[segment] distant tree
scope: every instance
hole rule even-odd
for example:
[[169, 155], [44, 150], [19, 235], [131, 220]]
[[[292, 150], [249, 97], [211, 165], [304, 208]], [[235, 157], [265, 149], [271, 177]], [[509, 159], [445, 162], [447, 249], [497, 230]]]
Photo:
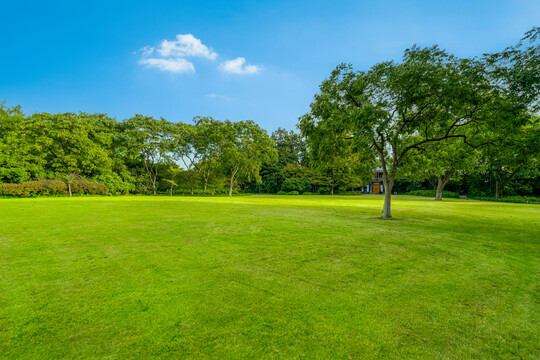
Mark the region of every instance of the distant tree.
[[163, 182], [168, 185], [170, 194], [172, 197], [174, 189], [178, 186], [177, 182], [181, 174], [184, 170], [180, 167], [179, 167], [177, 163], [171, 160], [168, 161], [168, 162], [162, 165], [162, 169], [159, 170], [162, 175], [160, 177]]
[[271, 137], [275, 144], [275, 147], [278, 153], [277, 161], [279, 168], [282, 168], [288, 164], [301, 165], [306, 165], [307, 159], [306, 153], [307, 153], [306, 145], [301, 135], [292, 130], [288, 131], [282, 128], [279, 128], [272, 133]]
[[409, 158], [409, 162], [403, 166], [405, 174], [409, 167], [410, 173], [402, 176], [414, 181], [435, 179], [435, 185], [436, 193], [435, 200], [442, 200], [444, 188], [450, 180], [458, 178], [464, 174], [470, 174], [481, 169], [479, 162], [479, 150], [466, 144], [461, 138], [452, 138], [437, 142], [429, 143], [424, 146], [418, 154]]
[[299, 165], [294, 165], [290, 163], [284, 167], [280, 170], [279, 175], [279, 180], [281, 184], [281, 191], [296, 191], [300, 192], [311, 191], [312, 185], [311, 179], [315, 177], [316, 173], [310, 168]]
[[252, 121], [248, 121], [235, 122], [225, 121], [218, 125], [219, 129], [213, 135], [213, 140], [219, 144], [219, 161], [229, 178], [229, 196], [232, 196], [233, 186], [239, 179], [260, 181], [260, 170], [263, 163], [268, 162], [278, 157], [272, 140], [265, 131]]
[[482, 149], [487, 167], [495, 179], [496, 188], [495, 193], [497, 199], [502, 197], [506, 186], [510, 181], [516, 177], [527, 178], [534, 178], [540, 175], [540, 122], [539, 118], [533, 118], [527, 124], [503, 136], [497, 136], [495, 140]]
[[36, 143], [27, 141], [25, 134], [27, 131], [26, 127], [27, 119], [20, 106], [8, 107], [2, 102], [0, 105], [0, 182], [19, 183], [27, 180], [32, 177], [39, 177], [44, 175], [44, 161], [36, 149]]
[[210, 117], [197, 117], [193, 120], [195, 121], [196, 136], [192, 140], [193, 148], [192, 153], [197, 155], [193, 158], [193, 164], [198, 176], [202, 180], [204, 192], [211, 182], [220, 182], [216, 173], [220, 166], [219, 160], [220, 154], [221, 131], [222, 123]]
[[131, 149], [133, 149], [139, 154], [143, 161], [145, 171], [152, 187], [154, 196], [157, 192], [159, 165], [169, 162], [171, 158], [171, 150], [174, 145], [172, 124], [162, 118], [158, 120], [151, 117], [136, 114], [137, 115], [129, 119], [125, 120], [125, 132], [131, 143]]
[[88, 121], [87, 116], [72, 113], [56, 114], [39, 113], [33, 115], [29, 120], [28, 126], [30, 131], [29, 140], [36, 144], [41, 152], [42, 157], [53, 174], [63, 179], [67, 185], [70, 198], [72, 197], [72, 182], [83, 175], [90, 177], [110, 169], [111, 162], [106, 150], [92, 139], [94, 130], [91, 122]]

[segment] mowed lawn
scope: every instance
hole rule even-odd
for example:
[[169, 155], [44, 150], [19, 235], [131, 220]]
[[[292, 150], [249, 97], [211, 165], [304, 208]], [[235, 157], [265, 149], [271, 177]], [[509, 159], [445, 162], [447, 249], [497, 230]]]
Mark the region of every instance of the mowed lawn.
[[383, 199], [379, 196], [246, 196], [230, 198], [150, 197], [0, 199], [0, 359], [147, 359], [151, 358], [174, 359], [365, 359], [378, 358], [429, 359], [536, 359], [540, 357], [540, 206], [453, 200], [441, 201], [396, 195], [393, 205], [394, 221], [379, 221]]

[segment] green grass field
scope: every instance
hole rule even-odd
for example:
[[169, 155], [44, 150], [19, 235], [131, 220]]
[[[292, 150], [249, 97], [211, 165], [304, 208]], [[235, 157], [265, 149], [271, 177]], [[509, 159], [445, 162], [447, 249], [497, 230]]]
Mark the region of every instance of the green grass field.
[[232, 198], [150, 197], [0, 199], [0, 358], [5, 359], [147, 359], [151, 358], [232, 359], [363, 359], [378, 358], [429, 359], [536, 359], [540, 357], [540, 206], [453, 200], [438, 202], [425, 198], [396, 196], [392, 206], [396, 221], [379, 221], [382, 204], [381, 196], [248, 196]]

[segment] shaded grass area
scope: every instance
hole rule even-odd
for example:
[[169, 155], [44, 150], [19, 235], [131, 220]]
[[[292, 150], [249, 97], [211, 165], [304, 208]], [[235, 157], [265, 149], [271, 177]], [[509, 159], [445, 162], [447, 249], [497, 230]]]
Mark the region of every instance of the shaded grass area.
[[248, 196], [239, 198], [150, 197], [47, 199], [12, 199], [0, 201], [0, 354], [6, 358], [155, 358], [338, 359], [395, 358], [414, 359], [517, 358], [538, 359], [540, 310], [539, 279], [540, 210], [539, 206], [452, 200], [437, 202], [418, 197], [396, 196], [392, 206], [396, 221], [378, 221], [382, 207], [382, 196], [338, 197]]

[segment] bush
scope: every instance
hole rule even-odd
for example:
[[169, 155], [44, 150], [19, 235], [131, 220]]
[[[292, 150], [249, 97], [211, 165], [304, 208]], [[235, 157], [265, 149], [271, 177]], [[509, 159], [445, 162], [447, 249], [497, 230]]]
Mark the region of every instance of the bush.
[[40, 180], [36, 181], [29, 181], [18, 184], [0, 184], [0, 196], [32, 197], [42, 195], [50, 195], [65, 194], [67, 188], [64, 182], [59, 180]]
[[[47, 195], [65, 195], [68, 190], [66, 183], [60, 180], [38, 180], [36, 181], [29, 181], [18, 184], [0, 184], [0, 196], [33, 197]], [[109, 191], [106, 186], [99, 183], [86, 180], [75, 180], [72, 184], [72, 193], [89, 194], [98, 194], [103, 195]]]
[[214, 195], [215, 192], [214, 191], [209, 189], [205, 190], [201, 189], [194, 189], [193, 191], [193, 195]]
[[288, 195], [288, 192], [284, 191], [280, 191], [276, 194], [279, 195]]
[[[427, 197], [431, 197], [435, 198], [436, 194], [436, 190], [414, 190], [416, 191], [411, 191], [405, 194], [407, 195], [422, 196]], [[443, 191], [443, 198], [459, 198], [459, 194], [454, 192], [448, 191]]]
[[22, 196], [22, 188], [21, 184], [0, 184], [0, 195], [3, 196]]
[[103, 184], [96, 182], [91, 181], [84, 179], [79, 180], [74, 180], [71, 185], [72, 189], [72, 193], [79, 194], [104, 195], [108, 193], [108, 187]]
[[313, 195], [313, 193], [308, 191], [306, 191], [301, 194], [303, 195]]
[[[229, 189], [227, 188], [210, 188], [206, 190], [202, 189], [193, 189], [193, 195], [196, 196], [205, 196], [224, 195], [228, 195]], [[190, 189], [180, 188], [181, 189], [176, 189], [174, 193], [178, 195], [191, 195], [191, 191]], [[233, 195], [237, 195], [240, 193], [238, 189], [233, 189]]]
[[113, 195], [117, 195], [128, 194], [130, 191], [135, 190], [135, 186], [131, 182], [123, 180], [118, 174], [114, 173], [109, 173], [107, 174], [103, 174], [96, 176], [93, 180], [106, 186], [109, 191], [109, 193]]
[[299, 192], [297, 191], [292, 191], [288, 192], [288, 195], [299, 195]]
[[540, 204], [540, 197], [528, 196], [510, 196], [504, 197], [497, 199], [495, 198], [475, 196], [476, 197], [472, 197], [477, 200], [502, 202], [515, 203], [517, 203]]
[[286, 192], [295, 191], [301, 192], [310, 190], [311, 189], [311, 185], [310, 180], [304, 177], [293, 177], [285, 179], [281, 187], [281, 190]]

